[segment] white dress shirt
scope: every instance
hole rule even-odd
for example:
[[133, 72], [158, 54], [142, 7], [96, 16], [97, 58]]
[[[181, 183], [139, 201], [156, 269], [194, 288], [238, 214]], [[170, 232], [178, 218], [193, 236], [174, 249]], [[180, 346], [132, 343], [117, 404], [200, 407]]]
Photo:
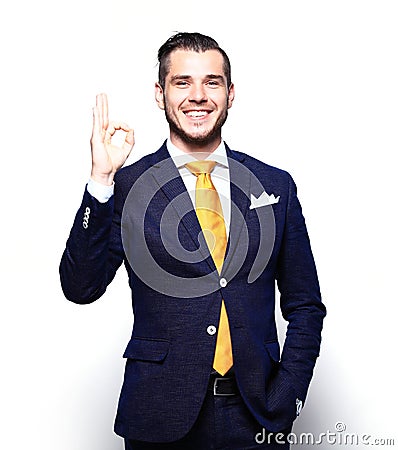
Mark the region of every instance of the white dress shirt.
[[[218, 162], [211, 173], [212, 181], [219, 195], [223, 212], [227, 236], [229, 235], [231, 209], [230, 182], [229, 166], [224, 141], [205, 159]], [[185, 164], [197, 160], [192, 154], [183, 152], [179, 149], [168, 139], [167, 142], [167, 148], [172, 159], [176, 166], [195, 207], [195, 190], [197, 177], [190, 172], [185, 166]], [[114, 192], [114, 182], [110, 187], [97, 182], [90, 178], [87, 187], [88, 192], [100, 202], [105, 203], [111, 198]]]

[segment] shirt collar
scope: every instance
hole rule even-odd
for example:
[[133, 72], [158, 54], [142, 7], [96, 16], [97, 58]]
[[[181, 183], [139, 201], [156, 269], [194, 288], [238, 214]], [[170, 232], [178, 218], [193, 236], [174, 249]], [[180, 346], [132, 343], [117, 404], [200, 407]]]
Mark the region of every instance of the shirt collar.
[[[167, 139], [167, 149], [174, 163], [179, 170], [182, 167], [187, 163], [198, 160], [192, 154], [188, 153], [182, 151], [172, 143], [170, 139]], [[211, 160], [215, 161], [220, 165], [227, 168], [229, 167], [228, 162], [224, 140], [220, 144], [205, 160]]]

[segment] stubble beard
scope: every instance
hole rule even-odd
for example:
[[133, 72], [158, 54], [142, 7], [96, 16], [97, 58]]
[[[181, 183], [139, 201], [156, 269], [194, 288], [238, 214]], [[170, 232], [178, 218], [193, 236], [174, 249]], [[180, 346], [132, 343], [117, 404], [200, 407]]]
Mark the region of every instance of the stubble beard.
[[[228, 111], [227, 106], [221, 116], [217, 120], [213, 127], [209, 130], [200, 134], [194, 135], [186, 133], [174, 119], [169, 111], [168, 105], [165, 100], [165, 114], [167, 122], [169, 123], [170, 131], [175, 134], [185, 143], [191, 145], [195, 147], [200, 147], [205, 146], [209, 144], [215, 140], [218, 140], [221, 136], [221, 130], [227, 119], [228, 115]], [[198, 128], [201, 126], [198, 124]]]

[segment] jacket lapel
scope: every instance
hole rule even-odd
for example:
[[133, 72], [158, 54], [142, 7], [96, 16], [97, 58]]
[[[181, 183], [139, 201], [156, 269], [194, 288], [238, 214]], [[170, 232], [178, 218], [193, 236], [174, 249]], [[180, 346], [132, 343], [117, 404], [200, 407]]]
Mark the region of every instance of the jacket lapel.
[[232, 151], [226, 145], [229, 166], [230, 176], [231, 208], [231, 214], [230, 231], [224, 264], [221, 275], [223, 275], [228, 279], [233, 278], [241, 267], [247, 254], [248, 238], [248, 233], [245, 218], [249, 205], [251, 181], [250, 172], [243, 165], [245, 155]]

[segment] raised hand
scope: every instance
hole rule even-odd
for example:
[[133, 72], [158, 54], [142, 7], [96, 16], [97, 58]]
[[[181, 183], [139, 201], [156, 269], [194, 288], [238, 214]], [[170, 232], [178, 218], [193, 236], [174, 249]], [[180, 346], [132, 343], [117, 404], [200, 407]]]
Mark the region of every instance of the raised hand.
[[[129, 155], [134, 145], [134, 131], [126, 124], [122, 122], [109, 122], [108, 115], [108, 103], [106, 94], [102, 93], [97, 95], [96, 100], [96, 105], [93, 109], [93, 129], [91, 139], [92, 165], [91, 178], [96, 181], [103, 184], [111, 185], [113, 181], [114, 175], [119, 168], [122, 167]], [[116, 131], [121, 131], [126, 133], [123, 145], [120, 147], [112, 145], [111, 141]]]

